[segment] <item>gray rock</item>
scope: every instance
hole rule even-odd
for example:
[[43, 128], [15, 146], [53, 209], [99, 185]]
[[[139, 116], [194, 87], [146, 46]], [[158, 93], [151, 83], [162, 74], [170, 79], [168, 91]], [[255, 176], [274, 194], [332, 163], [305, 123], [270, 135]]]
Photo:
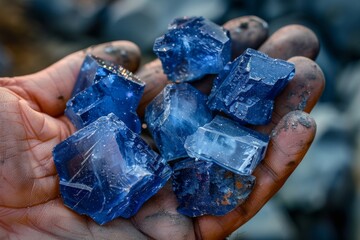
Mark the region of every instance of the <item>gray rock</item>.
[[0, 44], [0, 77], [3, 76], [7, 76], [11, 75], [12, 69], [12, 59], [10, 54], [9, 51]]
[[313, 212], [324, 208], [330, 201], [335, 204], [341, 204], [341, 198], [345, 198], [347, 194], [342, 194], [347, 188], [348, 174], [351, 167], [354, 152], [349, 140], [348, 134], [350, 129], [347, 129], [346, 119], [341, 117], [342, 116], [335, 108], [330, 105], [319, 104], [313, 114], [318, 126], [318, 135], [304, 159], [279, 192], [279, 197], [287, 208], [294, 209], [299, 209], [305, 212]]
[[229, 236], [227, 240], [254, 239], [265, 239], [269, 240], [273, 239], [280, 240], [295, 239], [296, 234], [296, 230], [294, 226], [292, 221], [289, 216], [279, 204], [275, 199], [272, 199], [250, 220]]
[[108, 20], [104, 27], [103, 36], [107, 39], [125, 39], [136, 42], [142, 49], [151, 49], [155, 39], [166, 31], [168, 25], [174, 17], [189, 16], [202, 16], [211, 20], [218, 18], [225, 13], [227, 2], [219, 0], [199, 0], [195, 1], [189, 0], [184, 0], [180, 1], [174, 0], [160, 0], [156, 1], [142, 0], [137, 1], [129, 0], [124, 0], [122, 1], [116, 1], [109, 7]]
[[342, 72], [338, 78], [337, 85], [336, 89], [339, 97], [342, 101], [345, 109], [345, 113], [344, 113], [349, 125], [355, 130], [360, 131], [360, 113], [359, 109], [360, 97], [360, 61], [356, 61], [348, 64]]
[[42, 23], [51, 28], [52, 30], [61, 34], [66, 38], [76, 36], [80, 36], [88, 31], [93, 25], [96, 20], [97, 14], [106, 6], [106, 1], [92, 0], [83, 1], [67, 0], [31, 0], [26, 4], [32, 9], [32, 13], [40, 19]]
[[337, 49], [341, 53], [345, 53], [351, 56], [360, 55], [360, 30], [359, 26], [360, 18], [360, 1], [348, 0], [321, 0], [313, 1], [307, 0], [307, 10], [310, 16], [311, 15], [321, 24], [322, 24], [327, 35], [331, 39], [327, 39], [332, 43], [332, 47]]

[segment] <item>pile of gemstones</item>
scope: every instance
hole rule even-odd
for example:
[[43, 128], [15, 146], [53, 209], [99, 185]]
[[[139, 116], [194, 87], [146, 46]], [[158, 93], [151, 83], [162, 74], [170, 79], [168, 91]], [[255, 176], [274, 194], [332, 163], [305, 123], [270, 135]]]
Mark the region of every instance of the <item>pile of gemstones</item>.
[[[157, 151], [152, 150], [141, 137], [141, 121], [136, 113], [145, 85], [138, 77], [125, 69], [91, 55], [86, 57], [82, 66], [71, 98], [67, 103], [65, 113], [77, 129], [75, 133], [54, 148], [53, 153], [56, 168], [60, 178], [60, 192], [66, 206], [81, 214], [88, 215], [100, 224], [104, 224], [118, 217], [128, 218], [134, 215], [148, 199], [161, 189], [172, 176], [173, 189], [179, 203], [178, 212], [193, 217], [209, 214], [214, 215], [223, 215], [232, 210], [246, 199], [254, 186], [255, 178], [252, 174], [255, 168], [264, 157], [270, 137], [248, 128], [249, 125], [261, 125], [270, 122], [275, 98], [293, 77], [295, 72], [294, 65], [283, 60], [273, 59], [262, 53], [249, 48], [235, 60], [231, 61], [231, 40], [228, 32], [221, 27], [202, 17], [185, 17], [174, 19], [165, 34], [155, 40], [154, 51], [162, 62], [164, 72], [173, 83], [167, 85], [160, 94], [153, 99], [146, 108], [144, 120], [157, 147]], [[208, 97], [190, 84], [194, 81], [199, 81], [208, 74], [217, 74], [211, 92]]]

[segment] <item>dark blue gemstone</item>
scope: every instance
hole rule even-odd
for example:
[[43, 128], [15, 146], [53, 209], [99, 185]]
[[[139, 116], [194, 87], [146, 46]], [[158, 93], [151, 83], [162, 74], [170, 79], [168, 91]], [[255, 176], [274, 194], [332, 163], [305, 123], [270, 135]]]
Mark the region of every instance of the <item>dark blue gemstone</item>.
[[82, 65], [78, 76], [72, 94], [72, 98], [78, 93], [84, 90], [101, 79], [101, 78], [106, 77], [111, 74], [118, 75], [122, 71], [124, 71], [124, 68], [118, 65], [113, 64], [112, 62], [106, 61], [102, 59], [92, 55], [87, 55], [84, 60]]
[[170, 80], [177, 82], [182, 82], [195, 80], [200, 78], [207, 74], [218, 74], [231, 59], [231, 41], [228, 32], [221, 27], [210, 21], [202, 17], [184, 17], [176, 19], [169, 25], [168, 32], [155, 40], [153, 49], [161, 61], [164, 72]]
[[252, 49], [247, 49], [242, 55], [237, 58], [231, 63], [225, 67], [224, 71], [220, 73], [214, 82], [214, 85], [208, 101], [210, 109], [223, 112], [238, 121], [256, 125], [261, 125], [269, 122], [272, 114], [274, 98], [278, 95], [293, 77], [295, 72], [295, 68], [293, 64], [282, 60], [270, 58], [265, 54]]
[[224, 167], [229, 170], [242, 175], [250, 175], [258, 164], [263, 158], [265, 154], [269, 140], [269, 137], [253, 130], [247, 128], [231, 120], [217, 115], [211, 122], [201, 127], [193, 134], [187, 137], [185, 144], [185, 148], [189, 156], [195, 158], [213, 162]]
[[186, 137], [192, 134], [201, 126], [212, 120], [212, 115], [206, 104], [207, 97], [197, 89], [186, 83], [182, 83], [180, 84], [168, 84], [163, 90], [147, 107], [145, 113], [145, 121], [146, 121], [151, 134], [163, 158], [169, 161], [180, 158], [187, 157], [186, 151], [184, 148], [184, 144]]
[[145, 84], [127, 70], [124, 69], [117, 74], [110, 74], [98, 80], [87, 88], [80, 92], [67, 102], [65, 113], [78, 130], [94, 121], [98, 118], [113, 113], [126, 123], [129, 128], [138, 133], [141, 131], [141, 124], [136, 112], [139, 103], [143, 93]]
[[128, 129], [126, 125], [113, 114], [102, 117], [78, 131], [55, 147], [53, 154], [55, 164], [60, 180], [60, 191], [65, 204], [80, 214], [88, 215], [98, 223], [103, 224], [115, 218], [120, 217], [128, 218], [134, 215], [146, 200], [156, 193], [167, 181], [170, 177], [172, 172], [166, 161], [153, 151], [139, 136]]
[[239, 175], [227, 170], [220, 166], [212, 162], [205, 161], [189, 158], [174, 164], [173, 170], [173, 189], [179, 202], [178, 211], [183, 214], [191, 217], [195, 217], [207, 214], [216, 215], [223, 215], [232, 210], [246, 199], [250, 193], [254, 185], [255, 177], [250, 175]]

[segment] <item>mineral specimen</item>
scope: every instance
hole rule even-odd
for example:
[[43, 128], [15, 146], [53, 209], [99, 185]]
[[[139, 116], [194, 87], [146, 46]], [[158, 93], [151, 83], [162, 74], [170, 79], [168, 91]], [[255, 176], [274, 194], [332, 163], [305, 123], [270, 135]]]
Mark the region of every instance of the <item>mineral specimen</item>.
[[198, 160], [191, 158], [186, 159], [176, 163], [173, 168], [174, 172], [173, 177], [173, 188], [179, 202], [178, 211], [183, 214], [191, 217], [195, 217], [207, 214], [216, 215], [223, 215], [232, 210], [246, 199], [250, 193], [254, 184], [255, 177], [251, 176], [242, 176], [227, 170], [213, 162]]
[[207, 74], [218, 74], [231, 59], [231, 41], [228, 32], [221, 27], [210, 21], [202, 17], [184, 17], [175, 19], [168, 27], [168, 32], [155, 40], [153, 50], [161, 60], [164, 72], [170, 80], [177, 82], [191, 81], [198, 79]]
[[[141, 124], [136, 112], [138, 105], [143, 93], [145, 84], [138, 79], [135, 75], [124, 69], [123, 69], [116, 74], [111, 73], [106, 76], [95, 77], [95, 82], [84, 90], [80, 92], [67, 102], [65, 113], [78, 130], [94, 121], [101, 116], [105, 116], [110, 113], [113, 113], [121, 119], [131, 129], [135, 132], [139, 133], [141, 129]], [[85, 70], [82, 74], [88, 75]], [[90, 73], [95, 69], [91, 69]]]
[[93, 55], [88, 54], [85, 58], [82, 65], [76, 81], [75, 85], [73, 89], [72, 96], [73, 97], [78, 93], [89, 87], [93, 84], [99, 81], [101, 78], [106, 77], [111, 74], [117, 75], [126, 70], [120, 66], [104, 60]]
[[128, 218], [135, 214], [145, 201], [157, 192], [166, 182], [170, 178], [172, 171], [165, 161], [156, 153], [138, 136], [126, 127], [127, 126], [112, 113], [107, 116], [101, 117], [92, 123], [78, 131], [55, 147], [53, 153], [56, 168], [60, 178], [60, 191], [65, 204], [78, 213], [88, 215], [98, 223], [103, 224], [119, 216]]
[[164, 158], [168, 161], [188, 156], [184, 147], [184, 143], [187, 136], [192, 134], [196, 131], [198, 127], [202, 126], [212, 120], [212, 115], [206, 104], [207, 97], [188, 83], [181, 83], [179, 84], [168, 84], [163, 90], [147, 107], [145, 113], [145, 119], [151, 134], [163, 158]]
[[247, 49], [244, 53], [227, 66], [225, 68], [214, 81], [214, 85], [208, 101], [209, 106], [211, 110], [215, 110], [223, 112], [238, 121], [256, 125], [261, 125], [269, 122], [272, 114], [274, 99], [283, 89], [286, 85], [294, 76], [295, 69], [293, 64], [282, 60], [269, 58], [266, 54], [252, 49]]
[[213, 162], [231, 171], [241, 175], [250, 175], [258, 164], [263, 158], [266, 151], [269, 140], [268, 136], [262, 134], [247, 128], [229, 119], [217, 115], [211, 122], [201, 127], [193, 134], [187, 137], [184, 146], [189, 156], [195, 158]]
[[[173, 189], [179, 201], [178, 212], [191, 217], [200, 216], [206, 214], [223, 215], [232, 210], [246, 199], [253, 188], [255, 177], [251, 175], [254, 169], [263, 158], [270, 138], [236, 123], [265, 124], [271, 117], [274, 99], [294, 75], [294, 65], [281, 60], [273, 59], [262, 53], [249, 49], [231, 63], [227, 64], [231, 56], [231, 41], [227, 31], [202, 17], [176, 18], [169, 26], [168, 32], [154, 41], [154, 50], [162, 62], [163, 69], [169, 79], [179, 84], [170, 84], [146, 107], [145, 118], [150, 132], [162, 156], [154, 152], [137, 134], [141, 130], [140, 121], [136, 113], [145, 85], [137, 77], [121, 67], [90, 55], [86, 57], [79, 74], [73, 93], [72, 99], [68, 101], [65, 113], [79, 130], [54, 148], [53, 157], [60, 180], [60, 192], [65, 205], [77, 212], [89, 216], [100, 224], [104, 224], [118, 217], [128, 218], [134, 215], [146, 201], [158, 191], [172, 175], [172, 171], [166, 162], [174, 160]], [[207, 74], [218, 74], [209, 98], [186, 82], [200, 79]], [[211, 110], [222, 112], [234, 119], [234, 121], [218, 115], [214, 119]]]

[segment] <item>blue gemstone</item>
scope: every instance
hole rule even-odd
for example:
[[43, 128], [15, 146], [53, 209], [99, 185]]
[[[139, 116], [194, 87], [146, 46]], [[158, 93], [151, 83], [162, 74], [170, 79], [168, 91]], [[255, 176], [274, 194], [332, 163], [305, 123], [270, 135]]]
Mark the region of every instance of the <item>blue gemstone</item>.
[[210, 109], [223, 112], [234, 119], [244, 123], [259, 125], [265, 124], [270, 121], [273, 109], [274, 99], [283, 89], [293, 77], [295, 73], [295, 68], [293, 64], [282, 60], [270, 58], [265, 54], [252, 49], [247, 49], [242, 55], [235, 59], [232, 63], [228, 64], [215, 80], [213, 88], [208, 101]]
[[206, 104], [207, 98], [205, 95], [198, 90], [187, 83], [183, 83], [179, 84], [168, 84], [159, 95], [155, 97], [153, 101], [147, 106], [145, 113], [145, 122], [146, 120], [150, 132], [163, 158], [169, 161], [180, 158], [187, 157], [186, 149], [185, 151], [184, 144], [186, 137], [194, 133], [198, 127], [202, 126], [212, 120], [212, 115]]
[[78, 130], [94, 121], [100, 117], [113, 113], [121, 119], [132, 130], [138, 134], [141, 130], [141, 124], [136, 112], [139, 103], [143, 93], [145, 84], [127, 70], [124, 69], [117, 74], [110, 74], [98, 80], [84, 90], [80, 92], [67, 102], [65, 113]]
[[124, 123], [113, 114], [102, 117], [78, 131], [55, 147], [53, 153], [56, 168], [60, 178], [60, 191], [65, 204], [80, 214], [88, 215], [98, 223], [103, 224], [117, 217], [129, 218], [135, 214], [145, 201], [155, 194], [170, 178], [172, 171], [165, 161], [146, 144], [139, 136], [128, 129]]
[[210, 161], [218, 164], [233, 172], [243, 175], [250, 175], [258, 164], [263, 158], [265, 154], [269, 140], [269, 137], [260, 133], [245, 127], [232, 120], [217, 115], [211, 122], [201, 127], [193, 134], [187, 137], [184, 146], [189, 156], [195, 158]]
[[177, 82], [182, 82], [195, 80], [200, 78], [207, 74], [218, 74], [231, 59], [231, 41], [228, 32], [216, 24], [202, 17], [184, 17], [174, 19], [172, 23], [169, 25], [168, 32], [156, 39], [153, 48], [154, 52], [161, 60], [164, 72], [170, 80]]
[[179, 203], [178, 210], [180, 213], [191, 217], [195, 217], [207, 214], [216, 215], [223, 215], [234, 209], [246, 199], [250, 193], [254, 185], [255, 177], [251, 175], [239, 175], [227, 170], [220, 166], [212, 162], [205, 161], [189, 158], [174, 164], [173, 170], [173, 189], [177, 197]]
[[110, 62], [89, 54], [86, 56], [80, 69], [80, 71], [72, 93], [72, 98], [78, 93], [84, 90], [101, 79], [108, 76], [108, 75], [113, 74], [118, 75], [120, 72], [125, 71], [124, 68], [111, 62]]

